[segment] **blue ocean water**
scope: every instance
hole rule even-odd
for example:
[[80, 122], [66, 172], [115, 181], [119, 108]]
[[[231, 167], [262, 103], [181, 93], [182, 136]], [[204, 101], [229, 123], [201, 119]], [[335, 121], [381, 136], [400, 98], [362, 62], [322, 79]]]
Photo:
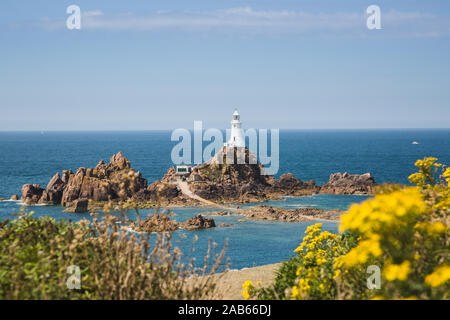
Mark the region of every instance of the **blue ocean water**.
[[[330, 174], [336, 172], [362, 173], [369, 172], [373, 174], [377, 182], [390, 182], [407, 183], [407, 177], [415, 171], [414, 160], [428, 156], [436, 156], [442, 163], [450, 164], [450, 129], [440, 130], [342, 130], [280, 131], [280, 174], [290, 172], [303, 180], [315, 179], [318, 184], [326, 183]], [[100, 159], [108, 160], [112, 154], [122, 151], [136, 169], [141, 171], [150, 183], [162, 177], [171, 164], [170, 155], [175, 142], [170, 141], [171, 131], [149, 131], [139, 132], [0, 132], [0, 198], [8, 198], [15, 193], [20, 194], [20, 187], [26, 183], [38, 183], [45, 186], [54, 173], [67, 169], [75, 170], [80, 167], [94, 167]], [[236, 269], [278, 262], [288, 258], [297, 246], [308, 223], [256, 222], [237, 222], [238, 217], [214, 217], [217, 223], [234, 223], [234, 227], [218, 228], [201, 231], [177, 231], [175, 238], [185, 235], [184, 246], [189, 247], [194, 235], [199, 237], [194, 255], [200, 262], [206, 251], [209, 237], [221, 247], [227, 238], [229, 242], [226, 256], [231, 259], [231, 267]], [[316, 195], [309, 197], [297, 197], [269, 203], [273, 205], [289, 208], [308, 207], [345, 210], [350, 204], [363, 201], [367, 196]], [[36, 216], [47, 215], [60, 219], [78, 220], [82, 218], [90, 218], [88, 214], [75, 214], [63, 213], [60, 206], [34, 206], [26, 209], [35, 211]], [[175, 219], [181, 222], [198, 213], [214, 210], [206, 208], [175, 208]], [[20, 202], [2, 201], [0, 205], [0, 220], [5, 219], [20, 208]], [[324, 229], [337, 233], [336, 223], [324, 222]], [[411, 144], [416, 140], [420, 144]]]

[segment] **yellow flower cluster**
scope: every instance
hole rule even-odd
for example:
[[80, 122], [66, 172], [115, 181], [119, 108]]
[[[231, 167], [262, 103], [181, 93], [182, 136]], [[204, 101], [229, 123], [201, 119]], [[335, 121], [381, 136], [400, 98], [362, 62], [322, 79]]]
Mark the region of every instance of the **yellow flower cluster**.
[[396, 191], [390, 194], [383, 194], [359, 204], [352, 205], [349, 211], [341, 217], [340, 232], [347, 230], [354, 231], [367, 237], [384, 231], [388, 227], [389, 229], [393, 228], [401, 229], [410, 221], [416, 217], [425, 213], [426, 209], [426, 205], [423, 199], [422, 193], [416, 187], [411, 187]]
[[245, 299], [245, 300], [249, 300], [251, 296], [250, 292], [254, 287], [252, 281], [248, 280], [247, 281], [246, 280], [242, 286], [243, 290], [242, 294]]
[[332, 265], [336, 257], [342, 255], [344, 251], [341, 241], [341, 236], [331, 233], [327, 231], [321, 232], [322, 228], [322, 223], [318, 223], [308, 227], [305, 231], [306, 235], [298, 248], [294, 252], [303, 258], [302, 263], [296, 273], [297, 277], [296, 285], [292, 287], [291, 299], [321, 299], [326, 297], [328, 292], [332, 296], [335, 289], [333, 280]]
[[426, 276], [425, 281], [426, 284], [432, 287], [438, 287], [445, 284], [446, 283], [450, 280], [450, 265], [442, 265], [444, 266], [437, 267], [434, 272], [429, 275]]
[[[365, 269], [369, 264], [374, 264], [382, 268], [383, 284], [383, 298], [407, 298], [419, 288], [423, 288], [423, 297], [441, 298], [448, 295], [449, 288], [445, 285], [450, 277], [450, 272], [448, 267], [441, 264], [449, 260], [449, 213], [450, 197], [447, 179], [445, 184], [436, 172], [441, 169], [446, 167], [436, 162], [437, 158], [426, 158], [416, 162], [419, 172], [408, 177], [418, 187], [386, 188], [389, 192], [379, 192], [374, 198], [357, 205], [353, 205], [346, 214], [341, 217], [340, 231], [353, 233], [359, 236], [359, 244], [342, 257], [337, 257], [334, 266], [335, 278], [347, 283], [347, 287], [356, 285], [359, 277], [364, 277]], [[413, 272], [413, 270], [431, 270], [436, 270], [427, 276], [422, 272]], [[352, 268], [352, 277], [346, 279], [344, 274]], [[426, 290], [425, 285], [440, 289], [432, 292]], [[447, 168], [442, 175], [445, 179], [450, 176]], [[395, 285], [397, 281], [406, 282], [403, 286]], [[370, 291], [365, 293], [370, 297]]]
[[421, 160], [416, 160], [415, 165], [420, 171], [409, 176], [409, 181], [421, 187], [428, 183], [433, 183], [436, 181], [436, 177], [437, 169], [443, 165], [436, 163], [437, 158], [432, 157], [428, 157]]
[[421, 231], [422, 231], [431, 236], [438, 236], [448, 231], [448, 227], [444, 223], [440, 221], [434, 222], [429, 222], [423, 221], [425, 222], [420, 222], [415, 225], [415, 229]]
[[385, 267], [383, 274], [385, 279], [389, 281], [399, 280], [404, 282], [407, 278], [411, 270], [411, 265], [410, 261], [405, 261], [399, 265], [394, 264], [390, 264]]
[[444, 172], [442, 176], [443, 176], [448, 184], [448, 187], [450, 187], [450, 167], [448, 168], [444, 171]]
[[[341, 216], [340, 235], [332, 234], [326, 231], [322, 232], [322, 224], [318, 223], [308, 227], [301, 243], [294, 251], [298, 257], [295, 285], [289, 290], [291, 299], [447, 299], [450, 295], [450, 234], [449, 230], [450, 218], [450, 168], [437, 162], [436, 158], [428, 157], [415, 163], [419, 170], [408, 179], [417, 186], [386, 185], [379, 187], [374, 197], [359, 204], [352, 205], [346, 214]], [[368, 267], [374, 265], [381, 269], [381, 288], [374, 290], [368, 287]], [[244, 284], [244, 297], [250, 297], [253, 289], [251, 282]]]
[[420, 191], [414, 187], [410, 187], [387, 194], [381, 194], [372, 199], [366, 201], [361, 204], [353, 205], [348, 212], [341, 217], [341, 223], [340, 228], [341, 232], [350, 231], [360, 235], [360, 239], [359, 244], [345, 255], [336, 259], [335, 268], [345, 267], [348, 268], [364, 264], [372, 258], [377, 258], [383, 255], [383, 250], [380, 241], [388, 242], [390, 247], [394, 247], [400, 250], [402, 245], [398, 240], [398, 236], [405, 232], [409, 233], [410, 228], [408, 228], [418, 216], [423, 215], [426, 211], [426, 204]]
[[377, 257], [381, 256], [382, 252], [379, 241], [380, 237], [379, 235], [373, 234], [368, 239], [360, 241], [358, 246], [349, 251], [346, 255], [342, 256], [336, 258], [334, 265], [336, 269], [343, 267], [349, 268], [366, 263], [371, 257]]

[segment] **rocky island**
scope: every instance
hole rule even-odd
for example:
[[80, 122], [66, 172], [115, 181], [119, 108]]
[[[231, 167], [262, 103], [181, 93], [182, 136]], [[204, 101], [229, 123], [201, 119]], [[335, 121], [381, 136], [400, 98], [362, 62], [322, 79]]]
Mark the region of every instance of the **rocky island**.
[[148, 186], [147, 181], [140, 172], [131, 168], [129, 160], [120, 152], [111, 157], [107, 165], [102, 159], [95, 168], [80, 168], [74, 173], [70, 170], [64, 170], [61, 175], [57, 172], [49, 182], [44, 190], [39, 184], [26, 184], [22, 186], [22, 193], [21, 200], [27, 204], [39, 204], [60, 205], [68, 207], [68, 211], [77, 212], [84, 212], [88, 210], [88, 206], [96, 206], [110, 200], [116, 201], [120, 199], [130, 199], [143, 206], [150, 206], [159, 202], [163, 205], [173, 205], [178, 203], [191, 204], [196, 203], [181, 194], [176, 185], [163, 182], [159, 180]]
[[250, 161], [252, 155], [248, 148], [244, 148], [245, 164], [237, 164], [238, 150], [237, 148], [228, 149], [228, 152], [233, 152], [233, 160], [232, 164], [227, 164], [226, 157], [227, 148], [224, 147], [221, 151], [216, 154], [211, 160], [201, 165], [194, 167], [191, 174], [186, 178], [189, 185], [189, 189], [195, 194], [205, 199], [217, 202], [227, 203], [234, 202], [239, 203], [260, 201], [272, 199], [280, 199], [284, 196], [293, 196], [310, 195], [319, 192], [320, 188], [316, 185], [314, 180], [303, 182], [290, 174], [283, 175], [276, 181], [273, 176], [263, 174], [264, 167], [255, 161]]
[[196, 230], [214, 228], [216, 227], [215, 221], [212, 219], [205, 218], [201, 215], [198, 215], [191, 218], [184, 222], [177, 222], [169, 217], [168, 213], [160, 213], [156, 210], [153, 215], [148, 216], [144, 219], [139, 218], [135, 221], [130, 223], [129, 228], [137, 232], [159, 232], [174, 231], [178, 229], [189, 230]]
[[316, 208], [310, 208], [288, 209], [263, 205], [258, 205], [258, 206], [244, 210], [240, 213], [250, 220], [265, 221], [301, 222], [316, 220], [339, 220], [339, 216], [343, 213], [338, 210], [328, 210], [328, 211]]
[[[79, 168], [74, 174], [72, 170], [66, 170], [53, 176], [45, 189], [36, 184], [23, 184], [21, 200], [27, 204], [39, 204], [60, 205], [66, 207], [68, 212], [85, 212], [89, 209], [100, 207], [104, 202], [126, 200], [142, 208], [157, 206], [190, 206], [253, 202], [280, 199], [286, 196], [300, 196], [321, 193], [344, 194], [370, 194], [376, 185], [374, 178], [369, 173], [358, 175], [336, 173], [330, 176], [330, 180], [321, 187], [317, 185], [314, 180], [302, 181], [290, 173], [284, 174], [277, 180], [272, 176], [263, 174], [264, 167], [256, 162], [249, 161], [253, 156], [247, 147], [243, 149], [245, 160], [245, 164], [237, 164], [237, 148], [232, 148], [234, 160], [233, 164], [227, 164], [226, 157], [227, 148], [225, 147], [206, 163], [193, 167], [191, 172], [182, 177], [176, 174], [176, 169], [172, 166], [162, 178], [149, 185], [140, 172], [133, 169], [128, 159], [120, 152], [111, 157], [108, 164], [102, 160], [93, 168]], [[283, 220], [291, 220], [289, 213]], [[313, 211], [304, 213], [307, 215]]]

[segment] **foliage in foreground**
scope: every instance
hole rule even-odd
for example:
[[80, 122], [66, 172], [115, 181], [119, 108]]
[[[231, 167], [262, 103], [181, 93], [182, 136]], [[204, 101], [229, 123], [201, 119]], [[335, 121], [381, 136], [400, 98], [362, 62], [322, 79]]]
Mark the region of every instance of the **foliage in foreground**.
[[[198, 299], [210, 297], [216, 286], [211, 277], [201, 276], [214, 273], [220, 265], [224, 255], [224, 250], [218, 255], [212, 267], [207, 267], [211, 253], [211, 242], [203, 268], [194, 268], [192, 259], [188, 257], [182, 261], [182, 255], [179, 249], [172, 246], [172, 233], [130, 233], [129, 229], [118, 223], [118, 218], [110, 214], [112, 203], [105, 205], [105, 216], [100, 221], [96, 215], [92, 222], [85, 220], [74, 223], [63, 220], [57, 221], [49, 217], [36, 219], [30, 214], [23, 214], [17, 219], [0, 223], [0, 299]], [[120, 204], [122, 218], [127, 207], [124, 200]], [[79, 272], [81, 281], [77, 281], [73, 274]]]
[[[340, 230], [342, 234], [336, 235], [326, 231], [321, 232], [322, 224], [319, 223], [308, 228], [301, 244], [295, 251], [297, 255], [282, 265], [273, 284], [269, 287], [263, 288], [248, 281], [243, 284], [243, 294], [245, 298], [266, 299], [450, 299], [450, 239], [449, 234], [450, 214], [450, 169], [436, 162], [437, 158], [426, 158], [415, 163], [419, 170], [408, 179], [417, 186], [411, 187], [392, 185], [382, 186], [377, 190], [374, 198], [353, 206], [341, 218]], [[379, 286], [369, 277], [379, 269], [381, 274]]]

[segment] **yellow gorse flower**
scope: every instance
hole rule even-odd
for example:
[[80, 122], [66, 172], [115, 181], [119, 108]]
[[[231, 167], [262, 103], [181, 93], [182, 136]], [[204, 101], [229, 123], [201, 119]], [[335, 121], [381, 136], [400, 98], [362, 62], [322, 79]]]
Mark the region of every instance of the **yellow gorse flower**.
[[328, 292], [330, 287], [332, 287], [333, 275], [330, 271], [336, 257], [341, 255], [345, 250], [341, 243], [341, 236], [325, 231], [321, 232], [322, 228], [322, 223], [318, 223], [308, 227], [305, 232], [306, 233], [300, 245], [295, 251], [298, 255], [302, 257], [302, 265], [297, 269], [296, 274], [298, 278], [296, 285], [292, 287], [291, 299], [305, 299], [329, 293]]
[[444, 171], [443, 176], [448, 184], [448, 187], [450, 187], [450, 167], [448, 168]]
[[[410, 176], [410, 181], [418, 185], [414, 187], [386, 187], [378, 192], [375, 197], [360, 204], [353, 205], [341, 218], [340, 232], [352, 232], [358, 236], [358, 244], [347, 253], [341, 256], [336, 257], [333, 267], [333, 279], [341, 281], [355, 281], [359, 277], [364, 277], [367, 266], [374, 264], [381, 267], [384, 280], [384, 294], [378, 295], [387, 298], [408, 298], [417, 296], [407, 288], [423, 286], [423, 275], [411, 271], [420, 269], [424, 266], [435, 265], [448, 260], [449, 237], [450, 179], [450, 169], [441, 164], [436, 163], [437, 159], [431, 157], [415, 162], [420, 171]], [[450, 270], [448, 263], [444, 266], [437, 265], [434, 272], [425, 277], [425, 284], [436, 289], [434, 298], [445, 298], [449, 295], [448, 281], [450, 277]], [[395, 282], [404, 282], [409, 281], [408, 285], [400, 288]], [[392, 263], [392, 261], [404, 261], [399, 264]], [[437, 175], [439, 170], [443, 171], [442, 176]], [[442, 178], [445, 178], [445, 185]]]
[[[448, 250], [450, 243], [449, 225], [450, 201], [450, 168], [437, 162], [436, 158], [431, 157], [416, 161], [419, 172], [411, 175], [408, 179], [417, 186], [388, 185], [379, 187], [373, 197], [359, 204], [352, 205], [348, 211], [341, 216], [339, 230], [342, 234], [333, 234], [322, 230], [322, 223], [309, 225], [301, 242], [295, 250], [298, 263], [295, 284], [286, 291], [292, 299], [335, 299], [339, 294], [339, 298], [360, 299], [448, 299], [450, 292], [450, 270]], [[373, 266], [379, 267], [382, 273], [382, 285], [380, 289], [373, 290], [368, 288], [370, 270], [374, 270]], [[250, 282], [245, 282], [243, 297], [249, 298], [255, 289]], [[435, 270], [428, 275], [422, 270]]]
[[450, 266], [448, 265], [444, 265], [435, 269], [434, 272], [426, 276], [425, 281], [426, 284], [432, 287], [438, 287], [445, 284], [446, 283], [450, 280]]
[[405, 261], [399, 265], [393, 264], [386, 265], [383, 274], [384, 278], [389, 281], [393, 281], [397, 280], [404, 281], [406, 280], [411, 270], [411, 262], [409, 261]]
[[249, 280], [246, 280], [242, 286], [243, 290], [242, 294], [245, 299], [245, 300], [249, 300], [251, 296], [250, 291], [253, 287], [253, 282]]
[[377, 233], [384, 230], [387, 226], [390, 227], [394, 226], [400, 228], [404, 226], [406, 221], [410, 220], [417, 216], [425, 213], [426, 209], [426, 205], [423, 199], [423, 196], [417, 188], [410, 187], [388, 194], [377, 195], [374, 199], [367, 200], [361, 204], [352, 205], [349, 211], [341, 217], [340, 232], [348, 230], [355, 231], [361, 234], [366, 234]]
[[445, 224], [439, 221], [435, 222], [431, 222], [433, 223], [427, 222], [420, 222], [415, 225], [415, 229], [417, 230], [426, 232], [429, 235], [434, 236], [439, 235], [446, 232], [448, 228]]

